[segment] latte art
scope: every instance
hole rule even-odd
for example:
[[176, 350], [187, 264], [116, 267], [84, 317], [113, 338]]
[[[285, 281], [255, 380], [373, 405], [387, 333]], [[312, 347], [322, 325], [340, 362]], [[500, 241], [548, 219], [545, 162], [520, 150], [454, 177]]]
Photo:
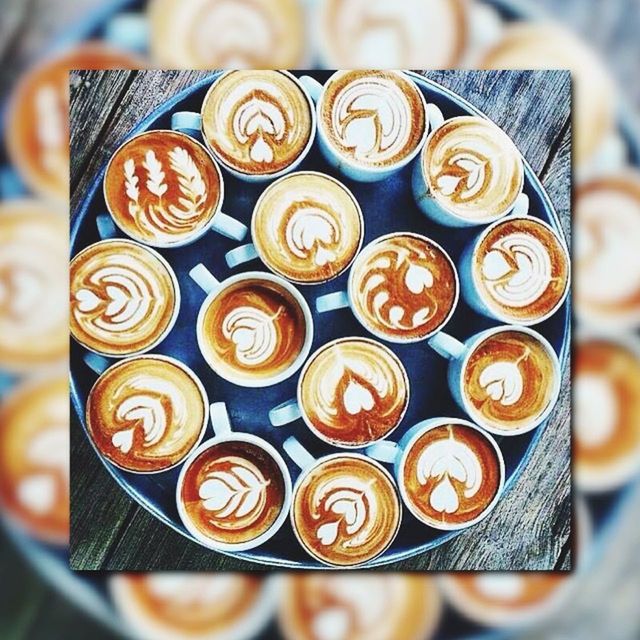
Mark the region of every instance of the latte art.
[[350, 338], [331, 342], [313, 355], [302, 374], [299, 395], [306, 419], [321, 436], [337, 446], [365, 446], [388, 435], [400, 422], [406, 409], [409, 395], [407, 375], [401, 363], [391, 351], [376, 342], [361, 338]]
[[345, 71], [336, 73], [328, 82], [320, 107], [321, 123], [331, 143], [352, 162], [364, 167], [381, 167], [393, 165], [404, 160], [416, 151], [425, 131], [426, 121], [424, 103], [417, 87], [401, 73], [389, 71]]
[[222, 329], [224, 337], [235, 345], [235, 355], [239, 364], [246, 367], [250, 367], [260, 365], [272, 357], [277, 347], [277, 335], [276, 324], [278, 317], [282, 312], [284, 308], [280, 307], [272, 317], [260, 309], [247, 306], [234, 309], [224, 318]]
[[353, 195], [340, 183], [329, 176], [312, 172], [300, 172], [285, 177], [268, 186], [257, 204], [252, 221], [252, 236], [257, 249], [264, 262], [277, 273], [295, 282], [310, 283], [325, 281], [336, 276], [349, 266], [360, 247], [363, 230], [362, 215]]
[[168, 264], [156, 253], [133, 242], [122, 240], [108, 240], [91, 245], [75, 256], [71, 263], [70, 271], [71, 291], [71, 332], [78, 341], [88, 348], [108, 355], [121, 356], [147, 350], [157, 344], [173, 323], [178, 310], [178, 295], [177, 284]]
[[368, 245], [358, 257], [351, 273], [349, 288], [357, 315], [365, 327], [377, 335], [393, 341], [420, 340], [430, 335], [447, 321], [457, 301], [458, 285], [455, 269], [448, 255], [437, 245], [427, 238], [416, 234], [403, 233], [384, 237]]
[[201, 439], [206, 419], [206, 396], [204, 390], [187, 368], [160, 356], [143, 356], [124, 361], [113, 366], [100, 377], [92, 389], [88, 399], [86, 413], [88, 430], [98, 451], [113, 463], [129, 471], [142, 472], [154, 472], [168, 469], [186, 457]]

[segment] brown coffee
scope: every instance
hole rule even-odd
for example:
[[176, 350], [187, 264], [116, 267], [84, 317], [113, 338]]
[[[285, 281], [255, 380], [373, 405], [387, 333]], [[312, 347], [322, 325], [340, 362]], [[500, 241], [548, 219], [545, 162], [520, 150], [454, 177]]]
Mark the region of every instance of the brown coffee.
[[397, 427], [405, 413], [409, 398], [409, 384], [406, 372], [401, 362], [389, 349], [374, 341], [362, 338], [347, 338], [332, 342], [323, 347], [312, 356], [301, 375], [299, 397], [305, 418], [320, 437], [337, 446], [365, 446], [388, 435]]
[[249, 175], [269, 175], [284, 170], [295, 162], [307, 147], [312, 134], [313, 119], [309, 100], [292, 76], [280, 71], [261, 70], [227, 72], [213, 84], [204, 101], [202, 109], [202, 127], [205, 140], [216, 156], [225, 164], [241, 173]]
[[365, 247], [356, 260], [352, 269], [349, 284], [349, 292], [356, 315], [369, 331], [385, 339], [398, 342], [420, 340], [428, 337], [447, 322], [455, 306], [458, 296], [458, 282], [455, 267], [446, 252], [428, 238], [417, 234], [399, 233], [376, 240]]
[[400, 524], [401, 508], [398, 496], [391, 477], [383, 468], [363, 456], [343, 454], [329, 457], [321, 461], [303, 476], [297, 485], [294, 493], [292, 509], [292, 524], [301, 543], [310, 554], [323, 562], [339, 566], [352, 566], [371, 560], [385, 551], [395, 538]]
[[215, 543], [235, 544], [254, 540], [266, 532], [273, 526], [283, 507], [285, 498], [285, 482], [282, 471], [272, 456], [262, 448], [250, 442], [230, 440], [215, 444], [198, 455], [190, 463], [185, 473], [179, 498], [189, 521], [202, 535]]
[[330, 144], [346, 161], [364, 167], [390, 167], [404, 161], [416, 152], [425, 135], [426, 119], [424, 101], [418, 88], [406, 75], [396, 71], [365, 70], [361, 71], [338, 71], [327, 81], [319, 110], [319, 124]]
[[174, 321], [178, 309], [179, 295], [175, 278], [168, 264], [156, 253], [134, 242], [123, 240], [107, 240], [89, 246], [74, 257], [70, 266], [70, 329], [75, 339], [88, 348], [103, 354], [117, 356], [129, 355], [151, 348], [161, 340]]
[[87, 429], [98, 451], [109, 460], [124, 469], [136, 472], [157, 472], [173, 467], [190, 453], [201, 439], [206, 421], [208, 401], [203, 387], [185, 366], [159, 356], [141, 356], [118, 363], [103, 373], [92, 388], [86, 406]]
[[479, 294], [490, 309], [506, 322], [532, 323], [542, 320], [556, 309], [564, 298], [570, 276], [569, 259], [567, 250], [556, 234], [546, 225], [533, 218], [509, 218], [495, 225], [483, 238], [473, 253], [473, 279]]
[[428, 430], [414, 441], [409, 447], [401, 470], [406, 498], [413, 513], [425, 523], [452, 527], [463, 526], [477, 520], [492, 504], [500, 491], [503, 473], [499, 456], [492, 442], [479, 430], [464, 424], [452, 422]]

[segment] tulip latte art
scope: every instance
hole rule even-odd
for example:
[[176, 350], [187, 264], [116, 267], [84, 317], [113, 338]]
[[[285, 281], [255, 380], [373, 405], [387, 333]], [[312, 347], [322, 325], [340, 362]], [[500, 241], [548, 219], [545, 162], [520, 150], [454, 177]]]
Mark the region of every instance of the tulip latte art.
[[74, 257], [70, 266], [71, 330], [74, 337], [87, 348], [109, 355], [122, 356], [146, 350], [152, 347], [161, 339], [173, 322], [177, 309], [178, 295], [177, 284], [168, 264], [156, 253], [131, 241], [121, 240], [108, 240], [91, 245]]
[[388, 435], [400, 422], [407, 407], [409, 394], [407, 374], [398, 358], [387, 348], [373, 341], [361, 338], [337, 340], [324, 347], [313, 355], [302, 374], [299, 395], [305, 418], [322, 437], [339, 446], [365, 446]]
[[295, 490], [292, 512], [294, 528], [303, 546], [313, 555], [326, 563], [345, 566], [358, 564], [376, 557], [388, 547], [395, 537], [400, 523], [401, 509], [398, 497], [391, 479], [384, 470], [362, 456], [337, 455], [323, 460], [301, 479]]
[[283, 178], [268, 187], [259, 200], [252, 221], [252, 236], [259, 253], [266, 264], [279, 274], [295, 282], [306, 283], [322, 282], [337, 276], [350, 265], [360, 247], [363, 231], [363, 222], [359, 207], [353, 195], [341, 184], [329, 176], [311, 172], [299, 172]]
[[331, 145], [350, 162], [363, 167], [387, 167], [398, 163], [415, 153], [424, 135], [426, 123], [424, 102], [418, 89], [409, 79], [400, 73], [391, 71], [343, 71], [337, 73], [328, 81], [319, 111], [322, 126]]
[[202, 435], [206, 418], [206, 393], [187, 368], [159, 356], [142, 356], [118, 363], [103, 373], [92, 389], [88, 400], [86, 412], [88, 430], [97, 449], [112, 462], [125, 469], [138, 472], [154, 472], [170, 468], [183, 459], [198, 443]]
[[458, 287], [456, 271], [448, 255], [428, 238], [415, 234], [405, 233], [384, 237], [369, 244], [358, 257], [352, 269], [349, 286], [356, 314], [365, 327], [375, 334], [392, 341], [407, 341], [424, 339], [443, 325], [448, 319], [457, 301]]

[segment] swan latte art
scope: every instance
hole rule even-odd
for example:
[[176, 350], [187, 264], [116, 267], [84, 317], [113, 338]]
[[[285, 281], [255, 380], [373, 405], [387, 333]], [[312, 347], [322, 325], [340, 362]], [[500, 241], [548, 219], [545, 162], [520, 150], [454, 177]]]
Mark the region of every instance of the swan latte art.
[[363, 234], [363, 221], [359, 205], [349, 190], [336, 180], [329, 176], [314, 172], [298, 172], [280, 179], [266, 189], [257, 203], [252, 220], [252, 236], [257, 250], [263, 261], [274, 271], [289, 280], [303, 284], [323, 282], [335, 277], [348, 268], [361, 246]]
[[308, 147], [314, 131], [314, 123], [310, 101], [292, 75], [281, 71], [265, 70], [238, 70], [226, 73], [214, 83], [205, 98], [202, 110], [202, 129], [205, 140], [218, 159], [233, 170], [246, 175], [271, 175], [286, 169], [296, 162]]
[[545, 224], [535, 219], [518, 217], [499, 222], [486, 233], [474, 251], [473, 262], [473, 279], [487, 305], [506, 322], [532, 323], [543, 319], [555, 311], [564, 298], [570, 275], [569, 260], [567, 250], [553, 231]]
[[108, 164], [104, 180], [104, 195], [107, 206], [115, 222], [127, 235], [141, 242], [160, 247], [177, 246], [190, 241], [207, 230], [222, 201], [223, 189], [220, 171], [206, 149], [192, 138], [184, 134], [168, 130], [147, 131], [126, 141], [115, 153]]
[[70, 267], [70, 329], [75, 339], [90, 350], [111, 356], [124, 356], [145, 351], [155, 346], [171, 328], [178, 312], [179, 300], [178, 284], [168, 263], [154, 251], [128, 240], [105, 240], [89, 246], [74, 257]]
[[158, 472], [171, 468], [185, 458], [199, 442], [204, 432], [208, 411], [206, 392], [193, 373], [185, 366], [163, 356], [147, 355], [132, 358], [113, 365], [100, 376], [90, 392], [86, 409], [86, 419], [88, 431], [98, 451], [114, 464], [129, 471], [144, 473]]
[[402, 364], [392, 351], [377, 342], [363, 338], [345, 338], [325, 345], [311, 357], [301, 375], [299, 390], [299, 400], [305, 420], [320, 437], [337, 446], [363, 447], [389, 435], [401, 421], [407, 408], [409, 397], [409, 384], [406, 372]]
[[401, 521], [401, 505], [391, 477], [380, 465], [360, 455], [337, 454], [323, 459], [302, 476], [295, 488], [291, 514], [293, 527], [299, 540], [310, 554], [325, 563], [340, 566], [352, 566], [371, 560], [385, 551], [396, 536]]
[[358, 166], [385, 168], [402, 162], [416, 153], [424, 137], [426, 129], [426, 117], [424, 100], [418, 88], [408, 77], [397, 71], [338, 71], [327, 81], [324, 94], [319, 106], [319, 124], [331, 145], [345, 160]]

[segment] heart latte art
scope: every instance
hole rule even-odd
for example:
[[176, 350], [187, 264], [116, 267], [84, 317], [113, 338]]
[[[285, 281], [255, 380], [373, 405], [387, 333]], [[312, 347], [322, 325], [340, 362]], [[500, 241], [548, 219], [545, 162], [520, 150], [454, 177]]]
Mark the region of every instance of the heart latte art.
[[71, 332], [78, 341], [90, 349], [107, 355], [122, 356], [146, 350], [154, 346], [172, 325], [177, 310], [178, 298], [177, 284], [168, 264], [156, 253], [131, 241], [119, 240], [108, 240], [91, 245], [73, 258], [70, 269], [70, 280]]
[[437, 245], [427, 238], [416, 234], [405, 233], [384, 237], [368, 245], [358, 257], [352, 269], [349, 286], [356, 314], [365, 327], [375, 334], [393, 341], [420, 340], [431, 334], [447, 321], [455, 305], [458, 295], [458, 284], [455, 269], [448, 255]]
[[299, 394], [305, 418], [322, 437], [339, 446], [365, 446], [388, 435], [400, 422], [406, 409], [409, 395], [407, 375], [402, 364], [390, 350], [374, 341], [361, 338], [337, 340], [324, 347], [313, 355], [302, 374]]
[[124, 469], [139, 472], [154, 472], [168, 469], [186, 457], [201, 439], [206, 418], [206, 398], [204, 390], [187, 368], [159, 356], [142, 356], [118, 363], [110, 368], [98, 379], [89, 396], [86, 412], [88, 430], [97, 449], [109, 460]]
[[108, 165], [104, 181], [104, 192], [107, 205], [115, 221], [122, 230], [134, 239], [156, 246], [169, 246], [182, 243], [206, 229], [217, 209], [222, 196], [222, 188], [219, 170], [204, 147], [188, 136], [172, 131], [149, 131], [131, 139], [118, 149]]
[[452, 423], [436, 427], [425, 432], [409, 448], [402, 472], [406, 494], [409, 505], [416, 516], [425, 522], [454, 526], [463, 526], [479, 518], [492, 503], [500, 490], [501, 482], [501, 467], [497, 452], [487, 437], [479, 430], [460, 423]]
[[569, 279], [569, 261], [567, 251], [556, 235], [544, 223], [528, 218], [517, 218], [497, 223], [484, 237], [474, 252], [473, 277], [484, 299], [490, 307], [506, 321], [531, 323], [542, 319], [556, 309], [564, 297]]
[[392, 481], [384, 470], [362, 456], [344, 456], [333, 456], [322, 461], [303, 477], [296, 488], [292, 510], [293, 524], [301, 543], [313, 555], [326, 563], [343, 566], [354, 565], [370, 560], [384, 551], [394, 539], [400, 523], [401, 507]]
[[294, 163], [306, 148], [312, 135], [313, 123], [310, 104], [305, 94], [292, 77], [281, 71], [233, 71], [222, 76], [212, 87], [205, 99], [202, 111], [202, 128], [207, 143], [220, 160], [238, 172], [250, 175], [267, 175], [279, 172]]
[[384, 167], [400, 163], [415, 153], [423, 137], [426, 123], [424, 102], [418, 89], [404, 74], [392, 71], [344, 71], [334, 74], [328, 82], [320, 106], [320, 123], [330, 143], [351, 162], [364, 167]]
[[359, 206], [352, 194], [340, 183], [329, 176], [312, 172], [300, 172], [285, 177], [268, 186], [257, 204], [252, 221], [252, 236], [257, 249], [264, 262], [277, 273], [295, 282], [307, 283], [323, 282], [340, 274], [350, 265], [360, 247], [363, 231], [363, 222]]

